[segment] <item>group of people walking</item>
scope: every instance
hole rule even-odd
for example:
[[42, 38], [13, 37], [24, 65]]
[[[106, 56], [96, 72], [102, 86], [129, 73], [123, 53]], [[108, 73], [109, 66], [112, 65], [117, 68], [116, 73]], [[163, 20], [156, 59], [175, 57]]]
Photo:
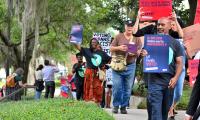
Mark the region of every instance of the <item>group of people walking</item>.
[[[94, 101], [100, 104], [102, 91], [101, 82], [98, 78], [98, 67], [103, 68], [101, 64], [97, 64], [96, 59], [101, 55], [102, 63], [105, 64], [111, 62], [113, 87], [112, 90], [113, 103], [113, 107], [112, 112], [116, 114], [120, 108], [121, 114], [128, 114], [126, 109], [129, 103], [131, 92], [134, 82], [135, 77], [136, 61], [139, 56], [144, 57], [148, 55], [148, 51], [143, 48], [144, 44], [144, 40], [141, 38], [146, 34], [153, 34], [168, 35], [172, 37], [169, 41], [169, 73], [146, 73], [144, 78], [148, 92], [147, 98], [147, 102], [148, 120], [167, 120], [169, 116], [170, 118], [174, 119], [176, 105], [179, 101], [182, 95], [184, 81], [186, 72], [185, 63], [187, 55], [183, 41], [183, 36], [184, 36], [182, 28], [184, 27], [173, 11], [172, 16], [168, 17], [163, 17], [154, 23], [151, 21], [144, 21], [148, 24], [146, 27], [137, 29], [139, 25], [140, 13], [139, 14], [134, 25], [133, 21], [129, 20], [125, 22], [125, 30], [123, 33], [119, 33], [114, 39], [111, 44], [110, 49], [112, 56], [112, 58], [108, 56], [104, 53], [98, 50], [98, 42], [94, 37], [90, 43], [90, 48], [84, 48], [79, 45], [75, 45], [77, 49], [81, 52], [86, 59], [86, 69], [84, 82], [84, 88], [83, 99], [87, 101]], [[124, 62], [125, 69], [121, 69], [121, 65], [118, 69], [112, 68], [112, 63], [117, 57]], [[134, 54], [128, 52], [128, 48], [127, 44], [132, 44], [136, 44], [137, 48], [137, 52]]]
[[[174, 12], [173, 12], [171, 17], [161, 17], [157, 22], [145, 21], [146, 27], [139, 28], [139, 22], [141, 14], [139, 10], [135, 23], [134, 21], [128, 19], [125, 23], [124, 32], [116, 35], [110, 46], [111, 56], [107, 55], [102, 49], [97, 39], [93, 38], [90, 40], [89, 47], [83, 47], [79, 44], [74, 44], [75, 48], [80, 52], [75, 55], [78, 61], [74, 66], [73, 64], [72, 73], [75, 74], [76, 96], [77, 100], [91, 101], [95, 102], [99, 106], [101, 105], [104, 88], [102, 79], [100, 78], [101, 74], [100, 72], [105, 70], [111, 67], [112, 71], [112, 95], [113, 99], [112, 106], [113, 106], [112, 111], [115, 115], [120, 111], [121, 114], [127, 114], [127, 108], [131, 94], [132, 88], [134, 84], [136, 67], [136, 61], [138, 57], [144, 57], [148, 55], [148, 51], [144, 49], [144, 40], [142, 37], [147, 34], [162, 35], [168, 35], [172, 37], [169, 41], [169, 59], [168, 63], [169, 69], [169, 73], [144, 73], [145, 77], [144, 78], [148, 92], [147, 99], [148, 120], [167, 120], [169, 117], [173, 119], [175, 114], [175, 109], [177, 104], [180, 100], [182, 94], [186, 71], [185, 65], [187, 54], [183, 41], [183, 36], [184, 36], [182, 28], [184, 27]], [[40, 99], [41, 92], [45, 87], [45, 98], [54, 98], [55, 86], [54, 73], [59, 72], [58, 68], [54, 65], [51, 65], [49, 61], [45, 60], [44, 65], [39, 65], [35, 73], [35, 82], [36, 90], [35, 99]], [[197, 79], [197, 80], [194, 86], [186, 115], [185, 120], [191, 120], [196, 110], [199, 103], [199, 97], [194, 97], [198, 94], [199, 84], [199, 73]], [[17, 69], [15, 79], [17, 82], [16, 88], [7, 88], [8, 94], [19, 86], [22, 86], [20, 77], [23, 73], [23, 69]], [[136, 45], [136, 53], [128, 52], [128, 44], [132, 44]], [[83, 57], [85, 57], [86, 62], [83, 62]], [[116, 64], [121, 64], [117, 68]], [[109, 85], [107, 87], [111, 88]]]

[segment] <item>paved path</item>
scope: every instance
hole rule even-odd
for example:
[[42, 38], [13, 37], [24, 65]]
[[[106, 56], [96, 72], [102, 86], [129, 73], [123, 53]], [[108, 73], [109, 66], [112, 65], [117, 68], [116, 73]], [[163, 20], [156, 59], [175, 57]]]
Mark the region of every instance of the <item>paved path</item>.
[[[119, 114], [113, 114], [111, 109], [105, 109], [107, 112], [115, 118], [115, 120], [147, 120], [147, 112], [146, 110], [134, 109], [128, 109], [128, 114], [123, 114], [117, 113]], [[184, 119], [184, 115], [185, 111], [178, 111], [178, 114], [175, 118], [175, 120], [182, 120]]]

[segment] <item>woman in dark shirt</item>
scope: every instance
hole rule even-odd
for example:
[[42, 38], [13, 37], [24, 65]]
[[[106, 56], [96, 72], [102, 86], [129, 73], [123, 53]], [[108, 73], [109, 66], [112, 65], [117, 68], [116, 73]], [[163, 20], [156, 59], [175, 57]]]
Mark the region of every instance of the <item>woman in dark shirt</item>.
[[102, 96], [103, 90], [102, 82], [103, 81], [99, 80], [98, 70], [98, 66], [100, 69], [104, 69], [104, 65], [108, 63], [111, 59], [111, 57], [107, 55], [104, 51], [100, 50], [99, 49], [99, 44], [97, 40], [98, 39], [92, 38], [90, 42], [90, 47], [88, 48], [84, 48], [79, 45], [75, 45], [76, 47], [82, 54], [85, 58], [86, 60], [86, 69], [84, 77], [84, 88], [83, 99], [86, 101], [93, 101], [99, 105], [102, 100]]

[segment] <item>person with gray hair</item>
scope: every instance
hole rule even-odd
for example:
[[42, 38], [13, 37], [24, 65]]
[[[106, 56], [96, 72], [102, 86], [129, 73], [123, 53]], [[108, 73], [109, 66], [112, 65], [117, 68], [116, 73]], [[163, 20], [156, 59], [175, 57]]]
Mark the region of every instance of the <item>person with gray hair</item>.
[[[22, 83], [23, 76], [24, 72], [23, 68], [17, 68], [13, 74], [10, 76], [13, 76], [14, 77], [15, 85], [14, 87], [6, 86], [6, 96], [11, 94], [16, 91], [22, 87], [23, 87], [26, 85]], [[16, 93], [16, 94], [9, 97], [7, 98], [10, 100], [15, 100], [16, 101], [21, 100], [21, 96], [22, 96], [21, 92], [20, 92]]]

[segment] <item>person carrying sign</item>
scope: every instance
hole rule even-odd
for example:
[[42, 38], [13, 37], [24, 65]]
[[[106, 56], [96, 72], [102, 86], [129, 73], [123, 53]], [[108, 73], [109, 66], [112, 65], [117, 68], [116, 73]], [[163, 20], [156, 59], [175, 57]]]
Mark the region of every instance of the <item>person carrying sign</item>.
[[[110, 50], [112, 54], [111, 68], [112, 68], [113, 88], [113, 108], [112, 112], [114, 113], [118, 113], [119, 106], [120, 108], [120, 112], [123, 114], [127, 114], [127, 112], [126, 108], [128, 105], [131, 94], [132, 86], [134, 82], [135, 71], [136, 67], [136, 60], [138, 55], [139, 55], [141, 48], [141, 42], [140, 40], [135, 38], [132, 34], [134, 33], [134, 24], [132, 20], [127, 20], [125, 23], [125, 29], [124, 33], [119, 33], [114, 39], [111, 44]], [[133, 47], [135, 53], [129, 52], [129, 45], [132, 46], [134, 45], [136, 47]], [[138, 16], [140, 16], [140, 14], [138, 11]], [[137, 24], [139, 23], [137, 22], [136, 22]]]
[[[148, 81], [147, 88], [148, 86], [147, 106], [148, 116], [148, 120], [167, 120], [168, 116], [168, 112], [171, 104], [170, 103], [170, 102], [173, 98], [173, 90], [180, 75], [183, 67], [182, 59], [183, 53], [180, 43], [176, 40], [170, 39], [169, 44], [169, 55], [171, 59], [169, 59], [169, 72], [167, 73], [148, 73], [149, 77], [147, 83]], [[162, 34], [169, 35], [169, 33], [171, 26], [171, 20], [168, 19], [170, 18], [165, 17], [158, 19], [157, 28], [157, 34]], [[146, 56], [148, 53], [148, 51], [144, 50], [142, 50], [142, 56]]]
[[74, 44], [75, 46], [85, 58], [86, 60], [86, 69], [84, 77], [84, 88], [83, 99], [86, 101], [91, 101], [95, 102], [99, 107], [101, 102], [102, 101], [102, 97], [103, 89], [102, 82], [99, 78], [99, 69], [104, 69], [104, 65], [110, 62], [111, 58], [111, 57], [107, 55], [108, 54], [101, 50], [99, 50], [99, 44], [97, 39], [96, 38], [92, 38], [89, 45], [91, 47], [87, 48], [82, 47], [78, 44]]

